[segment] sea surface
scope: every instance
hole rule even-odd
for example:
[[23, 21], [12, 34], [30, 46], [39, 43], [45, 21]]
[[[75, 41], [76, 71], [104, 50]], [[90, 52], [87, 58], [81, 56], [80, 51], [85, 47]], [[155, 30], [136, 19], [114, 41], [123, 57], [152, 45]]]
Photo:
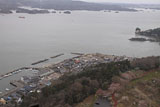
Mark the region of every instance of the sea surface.
[[[45, 65], [51, 63], [55, 63], [74, 56], [69, 53], [73, 52], [90, 53], [99, 53], [115, 55], [123, 55], [135, 57], [155, 56], [160, 55], [160, 44], [152, 42], [134, 42], [127, 40], [135, 36], [135, 31], [136, 27], [140, 27], [143, 30], [160, 27], [160, 11], [156, 10], [148, 10], [134, 12], [121, 12], [117, 13], [113, 12], [95, 11], [74, 11], [70, 14], [65, 14], [61, 12], [46, 14], [26, 14], [22, 13], [4, 14], [0, 14], [0, 75], [9, 72], [18, 68], [31, 65], [31, 63], [62, 53], [66, 54], [65, 55], [51, 60], [47, 62], [40, 65]], [[0, 92], [11, 86], [8, 86], [8, 81], [20, 78], [21, 74], [20, 74], [0, 80]], [[20, 17], [26, 17], [24, 18], [18, 18]]]

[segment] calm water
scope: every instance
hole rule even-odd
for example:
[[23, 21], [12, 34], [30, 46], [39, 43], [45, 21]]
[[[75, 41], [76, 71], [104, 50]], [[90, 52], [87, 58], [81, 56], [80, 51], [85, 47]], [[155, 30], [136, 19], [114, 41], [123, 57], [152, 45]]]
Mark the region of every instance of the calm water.
[[[55, 62], [71, 57], [70, 52], [76, 52], [93, 53], [97, 52], [106, 54], [123, 55], [138, 57], [156, 55], [160, 55], [160, 46], [158, 43], [144, 42], [132, 42], [127, 39], [135, 36], [134, 33], [136, 27], [140, 27], [144, 30], [152, 28], [160, 27], [160, 11], [151, 11], [147, 10], [144, 12], [122, 12], [118, 13], [110, 12], [74, 11], [70, 15], [61, 13], [51, 14], [39, 14], [35, 15], [23, 14], [18, 14], [0, 15], [0, 74], [8, 72], [19, 67], [28, 66], [33, 62], [53, 56], [60, 53], [64, 53], [66, 54], [62, 57], [51, 60], [50, 62]], [[18, 18], [20, 16], [24, 16], [27, 18], [23, 19]], [[0, 87], [5, 81], [9, 80], [0, 81]]]

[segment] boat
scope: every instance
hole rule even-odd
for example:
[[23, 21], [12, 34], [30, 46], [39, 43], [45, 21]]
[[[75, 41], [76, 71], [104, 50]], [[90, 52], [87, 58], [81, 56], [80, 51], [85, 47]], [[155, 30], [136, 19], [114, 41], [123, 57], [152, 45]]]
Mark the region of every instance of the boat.
[[9, 91], [9, 89], [7, 88], [4, 90]]
[[25, 17], [23, 16], [19, 16], [19, 18], [25, 19]]
[[12, 73], [9, 73], [8, 76], [12, 76]]
[[5, 78], [8, 77], [7, 73], [6, 75], [2, 76]]

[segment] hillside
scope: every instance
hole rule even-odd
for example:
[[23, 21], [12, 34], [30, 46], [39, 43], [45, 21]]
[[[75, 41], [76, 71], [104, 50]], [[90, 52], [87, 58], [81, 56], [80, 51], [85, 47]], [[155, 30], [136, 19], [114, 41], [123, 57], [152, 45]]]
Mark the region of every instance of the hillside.
[[[103, 55], [101, 54], [90, 54], [86, 55], [78, 56], [79, 60], [77, 62], [77, 57], [63, 61], [64, 62], [58, 63], [62, 66], [60, 67], [56, 65], [51, 65], [46, 68], [41, 69], [43, 72], [48, 69], [54, 69], [55, 73], [53, 74], [54, 76], [49, 75], [41, 78], [41, 79], [54, 77], [59, 74], [58, 78], [50, 80], [51, 84], [42, 86], [40, 82], [36, 83], [43, 87], [36, 88], [31, 91], [24, 93], [29, 88], [25, 88], [24, 90], [18, 90], [16, 95], [22, 95], [22, 102], [18, 103], [16, 97], [11, 97], [14, 98], [6, 102], [8, 103], [2, 104], [5, 107], [53, 107], [100, 107], [111, 107], [111, 103], [115, 107], [127, 107], [128, 104], [132, 107], [148, 107], [148, 105], [152, 107], [159, 107], [160, 105], [158, 101], [156, 100], [160, 98], [159, 90], [160, 72], [160, 57], [156, 57], [134, 58]], [[84, 62], [82, 61], [88, 59], [88, 62]], [[69, 72], [63, 72], [64, 70], [67, 71], [68, 68]], [[58, 70], [57, 67], [59, 67], [62, 71]], [[76, 66], [80, 67], [78, 70]]]
[[[92, 106], [93, 106], [95, 102], [100, 101], [102, 100], [98, 98], [108, 97], [114, 106], [116, 101], [118, 107], [126, 107], [126, 105], [132, 105], [136, 107], [137, 107], [137, 104], [140, 104], [144, 102], [148, 102], [149, 101], [154, 103], [146, 103], [151, 105], [155, 104], [156, 105], [160, 105], [157, 101], [157, 98], [159, 98], [159, 87], [158, 83], [159, 79], [159, 70], [156, 71], [158, 72], [149, 72], [153, 69], [157, 69], [160, 65], [160, 62], [159, 57], [148, 57], [146, 58], [141, 58], [135, 59], [130, 62], [126, 60], [126, 61], [113, 62], [105, 64], [100, 64], [93, 66], [85, 68], [83, 71], [77, 74], [71, 73], [67, 73], [57, 80], [52, 82], [52, 85], [47, 87], [43, 88], [41, 94], [36, 93], [32, 93], [25, 97], [23, 102], [20, 107], [28, 107], [29, 105], [36, 104], [40, 106], [41, 107], [52, 107], [54, 104], [54, 107], [81, 107], [81, 105], [85, 105], [86, 104]], [[153, 92], [157, 92], [155, 94], [151, 93]], [[98, 97], [93, 97], [96, 95]], [[146, 97], [149, 95], [151, 97]], [[154, 83], [151, 82], [154, 80]], [[114, 95], [114, 99], [113, 101], [113, 97]], [[134, 95], [135, 97], [132, 96]]]
[[[133, 71], [133, 73], [132, 75], [139, 73], [140, 73], [141, 77], [137, 78], [133, 78], [130, 80], [126, 81], [126, 84], [122, 87], [121, 88], [116, 90], [115, 94], [115, 98], [117, 102], [117, 107], [128, 107], [126, 106], [133, 107], [159, 107], [160, 105], [160, 103], [158, 99], [160, 99], [160, 70], [151, 70], [146, 73], [142, 71]], [[127, 79], [126, 77], [125, 79]]]
[[72, 74], [68, 73], [64, 75], [59, 79], [53, 82], [52, 85], [43, 89], [42, 90], [42, 94], [39, 94], [33, 93], [29, 95], [24, 98], [24, 102], [21, 105], [21, 107], [27, 107], [32, 104], [37, 103], [41, 106], [39, 107], [66, 107], [75, 106], [80, 102], [81, 102], [86, 98], [91, 95], [95, 94], [96, 92], [99, 88], [106, 89], [108, 89], [107, 88], [111, 82], [113, 75], [119, 75], [120, 72], [124, 72], [129, 69], [129, 62], [127, 61], [121, 61], [123, 62], [119, 62], [107, 64], [100, 64], [86, 69], [82, 72], [77, 74]]

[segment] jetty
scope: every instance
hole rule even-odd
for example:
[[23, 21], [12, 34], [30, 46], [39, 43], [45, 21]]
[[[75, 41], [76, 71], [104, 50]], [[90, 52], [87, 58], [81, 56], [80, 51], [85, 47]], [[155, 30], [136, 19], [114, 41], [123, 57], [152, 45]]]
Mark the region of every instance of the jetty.
[[63, 53], [50, 57], [51, 58], [53, 58], [51, 59], [59, 57], [65, 54]]
[[23, 67], [18, 69], [17, 69], [10, 72], [8, 72], [4, 74], [0, 75], [0, 80], [1, 80], [8, 77], [21, 72], [24, 70], [29, 69], [33, 69], [35, 68], [27, 67]]
[[30, 65], [35, 65], [48, 61], [50, 59], [43, 59], [45, 60], [41, 60], [33, 63]]
[[78, 55], [84, 55], [84, 53], [81, 53], [71, 52], [71, 54]]

